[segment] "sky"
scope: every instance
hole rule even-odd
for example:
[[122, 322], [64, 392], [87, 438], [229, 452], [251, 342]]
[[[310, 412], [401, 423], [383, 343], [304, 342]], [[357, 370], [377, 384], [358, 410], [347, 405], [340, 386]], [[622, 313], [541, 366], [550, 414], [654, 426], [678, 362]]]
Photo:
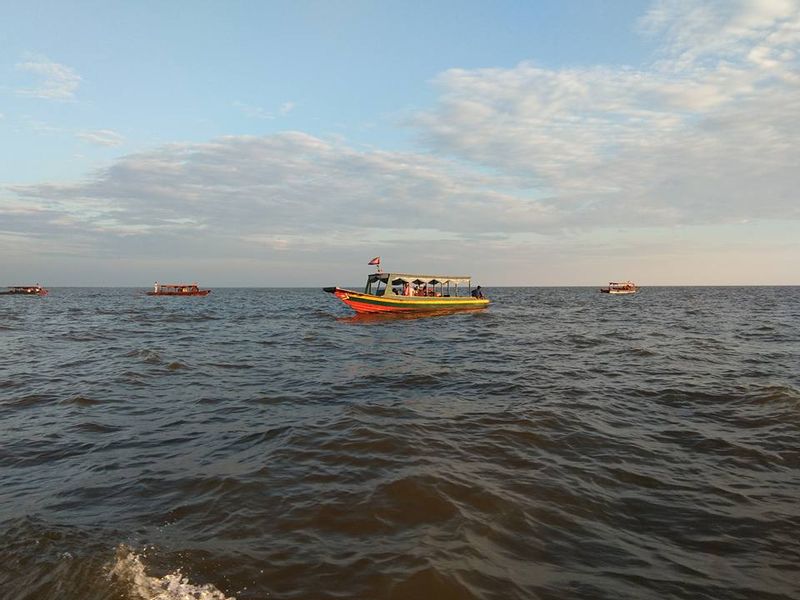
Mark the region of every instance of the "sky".
[[481, 285], [597, 285], [628, 278], [642, 285], [799, 285], [800, 274], [800, 0], [686, 0], [423, 1], [297, 0], [282, 2], [141, 1], [6, 2], [0, 24], [0, 285], [150, 286], [154, 280], [197, 281], [206, 286], [324, 286], [362, 282], [371, 258], [381, 255], [384, 271], [470, 274]]

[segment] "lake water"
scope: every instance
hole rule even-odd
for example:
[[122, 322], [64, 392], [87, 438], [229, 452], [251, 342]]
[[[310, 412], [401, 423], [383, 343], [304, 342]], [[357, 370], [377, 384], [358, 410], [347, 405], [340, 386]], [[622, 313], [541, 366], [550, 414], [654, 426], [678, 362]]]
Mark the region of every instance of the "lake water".
[[800, 287], [646, 288], [634, 296], [607, 296], [589, 288], [499, 288], [486, 290], [495, 302], [487, 311], [420, 318], [353, 318], [343, 304], [318, 289], [216, 289], [207, 298], [153, 298], [136, 289], [53, 289], [47, 298], [0, 297], [0, 598], [17, 600], [360, 599], [531, 599], [800, 598]]

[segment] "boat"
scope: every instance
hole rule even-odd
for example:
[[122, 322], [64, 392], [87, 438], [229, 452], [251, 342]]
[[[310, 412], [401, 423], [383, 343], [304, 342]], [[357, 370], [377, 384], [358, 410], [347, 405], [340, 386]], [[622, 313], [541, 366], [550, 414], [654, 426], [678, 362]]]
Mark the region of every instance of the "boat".
[[363, 292], [336, 287], [326, 287], [322, 290], [332, 294], [358, 313], [393, 313], [424, 312], [484, 309], [490, 304], [490, 300], [484, 298], [479, 286], [473, 291], [471, 285], [471, 277], [465, 276], [428, 275], [377, 272], [369, 275]]
[[33, 285], [15, 286], [10, 286], [7, 291], [0, 292], [0, 295], [29, 295], [44, 296], [48, 294], [48, 290], [42, 287], [38, 284]]
[[608, 287], [600, 288], [600, 293], [617, 294], [633, 294], [637, 292], [639, 288], [631, 281], [627, 281], [623, 282], [609, 282]]
[[153, 290], [147, 292], [147, 295], [154, 296], [205, 296], [209, 294], [211, 290], [203, 289], [199, 289], [197, 283], [160, 284], [156, 282]]

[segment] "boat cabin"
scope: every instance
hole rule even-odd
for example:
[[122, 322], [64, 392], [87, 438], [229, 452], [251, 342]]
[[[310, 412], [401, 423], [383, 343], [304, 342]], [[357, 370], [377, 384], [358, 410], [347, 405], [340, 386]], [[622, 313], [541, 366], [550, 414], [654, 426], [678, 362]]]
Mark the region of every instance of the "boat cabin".
[[465, 276], [425, 275], [394, 273], [381, 273], [370, 274], [367, 279], [364, 293], [377, 296], [418, 297], [446, 297], [469, 296], [471, 292], [471, 277]]
[[602, 288], [599, 290], [604, 293], [617, 294], [630, 294], [638, 292], [638, 287], [632, 281], [625, 281], [623, 282], [609, 282], [608, 287]]
[[199, 291], [199, 288], [197, 284], [156, 284], [154, 291], [161, 293], [190, 293]]
[[147, 292], [148, 295], [167, 296], [204, 296], [209, 294], [210, 290], [199, 289], [197, 283], [159, 284], [161, 283], [155, 282], [153, 290]]

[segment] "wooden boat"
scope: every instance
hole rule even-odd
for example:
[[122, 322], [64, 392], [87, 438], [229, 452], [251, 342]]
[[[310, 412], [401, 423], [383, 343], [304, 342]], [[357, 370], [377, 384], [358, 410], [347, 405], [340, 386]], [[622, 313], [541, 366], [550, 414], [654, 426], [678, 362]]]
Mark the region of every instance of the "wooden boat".
[[38, 284], [34, 285], [16, 286], [10, 286], [7, 291], [0, 292], [0, 295], [29, 295], [44, 296], [48, 294], [48, 290], [42, 287]]
[[478, 309], [486, 308], [490, 304], [490, 300], [483, 297], [479, 287], [474, 292], [471, 287], [471, 277], [464, 276], [425, 275], [377, 272], [369, 275], [363, 292], [336, 287], [325, 287], [324, 291], [332, 294], [358, 313], [392, 313], [446, 311]]
[[609, 282], [609, 286], [598, 290], [602, 293], [617, 294], [632, 294], [638, 292], [638, 288], [632, 281], [626, 281], [624, 282]]
[[171, 284], [160, 284], [156, 282], [152, 291], [148, 291], [146, 295], [157, 296], [205, 296], [209, 294], [211, 290], [201, 290], [196, 283], [186, 284], [187, 283]]

